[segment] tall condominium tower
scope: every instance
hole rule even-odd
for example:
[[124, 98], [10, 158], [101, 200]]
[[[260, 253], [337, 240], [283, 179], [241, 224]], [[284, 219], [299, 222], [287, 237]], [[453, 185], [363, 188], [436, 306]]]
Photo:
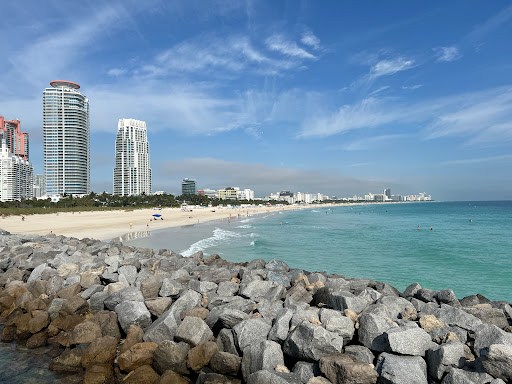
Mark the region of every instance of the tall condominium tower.
[[31, 163], [21, 156], [14, 155], [10, 150], [5, 139], [0, 141], [0, 202], [32, 198], [33, 169]]
[[118, 125], [118, 130], [115, 145], [115, 163], [113, 183], [113, 194], [122, 196], [139, 195], [143, 193], [147, 195], [151, 194], [152, 186], [152, 172], [150, 168], [149, 153], [149, 144], [147, 138], [146, 122], [133, 119], [120, 119]]
[[46, 88], [43, 94], [43, 119], [44, 141], [44, 174], [46, 178], [46, 191], [47, 195], [62, 194], [88, 194], [90, 190], [90, 164], [89, 123], [89, 100], [77, 90], [81, 87], [73, 82], [59, 80], [50, 82], [51, 88]]
[[21, 124], [19, 120], [13, 120], [11, 121], [7, 120], [2, 116], [0, 116], [0, 143], [4, 139], [9, 151], [13, 154], [21, 157], [25, 160], [29, 160], [29, 142], [28, 133], [21, 133]]

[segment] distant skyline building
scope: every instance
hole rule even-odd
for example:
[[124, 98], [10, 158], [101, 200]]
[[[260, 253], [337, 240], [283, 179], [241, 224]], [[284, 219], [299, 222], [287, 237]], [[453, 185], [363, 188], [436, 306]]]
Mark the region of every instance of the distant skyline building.
[[37, 198], [41, 197], [46, 195], [46, 183], [45, 176], [40, 174], [37, 174], [33, 176], [33, 196]]
[[144, 121], [132, 119], [120, 119], [118, 123], [118, 130], [115, 145], [115, 165], [113, 177], [113, 194], [121, 196], [134, 196], [143, 194], [150, 195], [152, 188], [152, 171], [150, 167], [149, 148], [149, 143], [147, 139], [147, 127]]
[[182, 195], [188, 194], [192, 194], [195, 195], [196, 193], [196, 181], [197, 180], [186, 178], [182, 180]]
[[0, 201], [4, 202], [23, 199], [31, 199], [32, 197], [33, 169], [31, 163], [22, 157], [16, 155], [11, 152], [5, 140], [1, 140], [0, 143]]
[[29, 137], [28, 133], [21, 133], [21, 122], [18, 120], [5, 120], [4, 116], [0, 116], [0, 144], [4, 139], [10, 152], [15, 155], [19, 156], [26, 160], [29, 160]]
[[69, 81], [57, 80], [50, 82], [51, 88], [46, 88], [43, 94], [43, 120], [44, 142], [44, 174], [46, 178], [46, 191], [48, 195], [77, 194], [88, 194], [90, 190], [90, 148], [89, 117], [89, 100], [79, 91], [80, 85]]
[[392, 195], [391, 194], [391, 189], [387, 188], [388, 189], [384, 189], [384, 194], [385, 198], [389, 199], [390, 200]]

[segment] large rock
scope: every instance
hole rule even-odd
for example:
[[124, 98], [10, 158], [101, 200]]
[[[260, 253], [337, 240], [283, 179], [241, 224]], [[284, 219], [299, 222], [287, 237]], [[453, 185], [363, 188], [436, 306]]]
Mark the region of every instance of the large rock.
[[152, 365], [154, 353], [159, 345], [152, 342], [144, 342], [142, 343], [138, 343], [134, 345], [129, 349], [119, 355], [118, 360], [118, 364], [120, 369], [124, 371], [132, 371], [139, 367], [143, 365]]
[[376, 369], [379, 375], [379, 382], [385, 383], [402, 384], [427, 384], [427, 372], [425, 360], [418, 356], [399, 356], [383, 352], [380, 354], [377, 362]]
[[297, 326], [288, 336], [284, 342], [283, 349], [284, 353], [299, 360], [310, 361], [317, 361], [323, 356], [333, 353], [340, 353], [343, 347], [343, 338], [337, 334], [329, 331], [320, 326], [314, 325], [309, 322], [305, 321]]
[[120, 341], [121, 334], [118, 323], [118, 319], [115, 312], [107, 311], [98, 311], [92, 320], [100, 326], [101, 330], [103, 336], [111, 336]]
[[502, 329], [506, 328], [509, 325], [505, 313], [501, 309], [497, 308], [483, 308], [477, 307], [475, 308], [471, 307], [469, 308], [464, 308], [463, 310], [483, 321], [485, 323], [493, 324]]
[[494, 325], [487, 324], [483, 324], [477, 328], [475, 333], [474, 350], [477, 356], [480, 356], [481, 350], [489, 347], [493, 344], [503, 344], [507, 345], [512, 346], [512, 334], [504, 331]]
[[293, 314], [292, 310], [287, 308], [283, 308], [277, 315], [277, 316], [274, 320], [273, 325], [268, 335], [268, 339], [275, 341], [279, 343], [283, 343], [287, 336], [290, 328], [290, 322], [292, 318]]
[[371, 351], [367, 348], [363, 346], [359, 345], [348, 345], [350, 346], [346, 346], [344, 350], [345, 354], [351, 354], [353, 355], [360, 360], [368, 364], [373, 364], [374, 362], [375, 357]]
[[41, 280], [41, 276], [44, 270], [48, 268], [49, 268], [47, 263], [43, 263], [34, 268], [29, 277], [27, 280], [27, 283], [31, 283], [29, 282], [36, 280]]
[[137, 276], [137, 269], [135, 266], [131, 265], [122, 265], [118, 270], [119, 277], [123, 276], [127, 283], [131, 285], [135, 283]]
[[83, 378], [83, 384], [103, 384], [111, 382], [113, 374], [112, 364], [103, 363], [105, 364], [92, 364], [86, 368]]
[[370, 364], [367, 364], [359, 360], [353, 355], [338, 353], [334, 353], [322, 357], [319, 362], [321, 372], [333, 383], [360, 384], [373, 384], [377, 382], [377, 373]]
[[211, 359], [213, 355], [219, 351], [219, 349], [216, 343], [210, 341], [201, 343], [192, 348], [188, 353], [187, 365], [194, 371], [198, 371], [209, 364]]
[[144, 335], [144, 341], [149, 342], [154, 342], [159, 343], [163, 340], [173, 340], [175, 334], [178, 327], [178, 323], [174, 315], [171, 311], [171, 309], [169, 309], [147, 328]]
[[336, 310], [343, 311], [346, 309], [350, 309], [358, 314], [362, 312], [370, 303], [365, 297], [361, 296], [354, 296], [350, 294], [343, 292], [334, 292], [329, 295], [328, 300], [328, 306]]
[[226, 352], [238, 356], [239, 354], [236, 344], [234, 335], [234, 331], [230, 329], [222, 329], [217, 336], [216, 341], [220, 351]]
[[244, 350], [242, 361], [242, 373], [245, 380], [248, 380], [249, 375], [260, 370], [264, 370], [273, 371], [277, 365], [284, 365], [284, 357], [280, 345], [272, 341], [267, 340], [247, 346]]
[[174, 297], [179, 295], [185, 288], [183, 285], [178, 282], [174, 280], [169, 278], [165, 278], [162, 283], [160, 288], [159, 295], [163, 297], [170, 297], [170, 296]]
[[152, 315], [158, 318], [159, 317], [166, 311], [168, 310], [172, 303], [172, 299], [169, 297], [158, 297], [156, 298], [146, 299], [144, 303]]
[[37, 333], [45, 328], [49, 325], [50, 321], [50, 317], [48, 313], [49, 312], [43, 312], [39, 314], [30, 319], [28, 323], [29, 329], [29, 331], [33, 334]]
[[85, 351], [82, 357], [82, 366], [86, 368], [93, 364], [112, 364], [116, 356], [116, 350], [118, 341], [116, 338], [109, 336], [103, 336], [105, 337], [100, 337], [91, 342], [91, 343]]
[[57, 292], [57, 296], [61, 298], [68, 299], [69, 299], [75, 296], [81, 291], [81, 287], [80, 283], [76, 283], [62, 289]]
[[142, 281], [140, 285], [140, 289], [143, 295], [146, 300], [152, 298], [157, 298], [159, 293], [160, 287], [160, 283], [158, 279], [154, 276], [152, 276]]
[[432, 348], [436, 345], [431, 341], [431, 337], [422, 328], [392, 328], [385, 333], [389, 347], [389, 351], [396, 354], [418, 356], [424, 356], [426, 350]]
[[443, 378], [442, 383], [443, 384], [499, 384], [494, 381], [492, 376], [486, 373], [474, 372], [464, 370], [455, 368], [451, 368], [447, 375]]
[[153, 360], [153, 364], [156, 370], [162, 375], [167, 370], [172, 370], [181, 374], [187, 374], [190, 372], [187, 368], [187, 356], [190, 349], [189, 344], [182, 342], [177, 343], [170, 340], [165, 340], [159, 344], [154, 354]]
[[212, 370], [218, 373], [226, 375], [237, 376], [240, 369], [242, 358], [236, 355], [221, 351], [217, 351], [211, 358], [209, 363]]
[[486, 372], [495, 377], [512, 383], [512, 345], [496, 344], [492, 344], [486, 349], [482, 350], [481, 354], [483, 367], [484, 367]]
[[99, 285], [101, 284], [100, 279], [97, 273], [89, 272], [85, 272], [81, 274], [80, 281], [82, 288], [87, 289], [94, 285]]
[[275, 283], [271, 281], [259, 281], [255, 280], [245, 284], [240, 285], [240, 295], [249, 299], [253, 300], [257, 302], [262, 299], [266, 299], [272, 301], [280, 300], [284, 295], [286, 291], [282, 285]]
[[110, 310], [115, 310], [116, 306], [121, 303], [127, 301], [144, 302], [144, 297], [139, 289], [135, 287], [127, 287], [116, 292], [105, 299], [104, 302], [105, 307]]
[[122, 383], [125, 384], [154, 384], [160, 377], [153, 369], [150, 365], [144, 365], [130, 372], [124, 379]]
[[287, 272], [291, 269], [289, 267], [284, 261], [277, 259], [274, 258], [267, 263], [266, 262], [265, 269], [272, 271], [282, 271]]
[[246, 347], [252, 344], [260, 342], [266, 340], [271, 327], [268, 323], [260, 319], [249, 319], [243, 321], [238, 324], [233, 328], [237, 343], [239, 348], [243, 352]]
[[223, 281], [225, 282], [220, 282], [217, 289], [217, 295], [220, 296], [233, 296], [238, 293], [239, 289], [239, 284], [234, 282], [228, 281]]
[[175, 318], [178, 323], [181, 321], [181, 317], [182, 313], [186, 312], [196, 307], [201, 306], [202, 295], [199, 293], [192, 290], [186, 290], [181, 293], [179, 298], [173, 303], [169, 311]]
[[90, 299], [89, 300], [90, 309], [93, 310], [97, 311], [104, 310], [105, 308], [104, 304], [104, 300], [108, 298], [109, 296], [108, 292], [103, 291], [101, 292], [97, 292], [91, 295]]
[[124, 342], [119, 348], [119, 353], [121, 354], [127, 351], [133, 346], [136, 344], [140, 343], [143, 341], [144, 331], [140, 327], [135, 325], [131, 325], [128, 330], [126, 338]]
[[151, 315], [146, 307], [143, 302], [133, 301], [125, 301], [115, 306], [115, 311], [122, 329], [127, 332], [130, 325], [137, 325], [144, 329], [151, 325]]
[[234, 309], [226, 308], [226, 310], [221, 313], [219, 317], [219, 320], [223, 328], [233, 328], [239, 323], [244, 320], [250, 319], [250, 316], [244, 312]]
[[385, 332], [397, 326], [390, 318], [373, 313], [363, 313], [359, 319], [359, 328], [358, 332], [359, 342], [366, 347], [372, 350], [381, 352], [388, 350], [388, 344], [385, 336]]
[[354, 335], [355, 329], [353, 321], [349, 318], [341, 315], [337, 317], [332, 317], [326, 320], [324, 324], [325, 329], [329, 331], [337, 334], [343, 338], [345, 344], [349, 343], [352, 339]]
[[98, 284], [92, 284], [91, 286], [86, 289], [82, 292], [81, 297], [86, 300], [90, 299], [92, 295], [99, 292], [103, 292], [104, 288], [102, 285]]
[[178, 341], [182, 341], [186, 342], [192, 346], [209, 341], [212, 337], [213, 333], [205, 322], [201, 319], [197, 317], [185, 317], [184, 319], [178, 327], [176, 331], [175, 338]]
[[82, 346], [72, 349], [68, 348], [57, 357], [52, 360], [49, 364], [49, 369], [56, 372], [71, 373], [77, 373], [82, 372], [82, 357], [88, 347], [86, 346]]
[[427, 351], [426, 358], [428, 368], [428, 372], [431, 377], [441, 380], [442, 376], [453, 367], [458, 368], [462, 368], [465, 362], [464, 346], [462, 343], [454, 341], [449, 343], [443, 344]]
[[92, 321], [86, 321], [77, 325], [73, 330], [71, 335], [70, 344], [78, 345], [85, 344], [89, 344], [93, 342], [93, 341], [102, 337], [101, 327], [97, 324]]

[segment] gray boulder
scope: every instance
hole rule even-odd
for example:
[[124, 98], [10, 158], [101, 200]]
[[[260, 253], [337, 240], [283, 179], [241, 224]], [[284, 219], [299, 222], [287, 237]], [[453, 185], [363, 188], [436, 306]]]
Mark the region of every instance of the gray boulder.
[[228, 281], [223, 281], [225, 282], [220, 282], [217, 289], [217, 295], [222, 296], [233, 296], [238, 293], [239, 288], [239, 284], [234, 282]]
[[486, 372], [495, 377], [512, 383], [512, 345], [497, 344], [493, 344], [481, 351], [482, 361], [483, 366]]
[[186, 290], [181, 293], [179, 298], [171, 305], [170, 311], [175, 318], [178, 323], [181, 321], [181, 317], [182, 313], [186, 312], [196, 307], [201, 306], [201, 302], [202, 296], [201, 294], [192, 290]]
[[105, 299], [104, 302], [105, 307], [110, 310], [114, 310], [117, 305], [125, 301], [129, 301], [144, 302], [144, 297], [139, 289], [135, 287], [127, 287], [116, 292]]
[[234, 309], [226, 308], [226, 310], [222, 312], [219, 318], [220, 323], [222, 324], [223, 328], [233, 328], [239, 323], [244, 320], [250, 319], [250, 316], [244, 312]]
[[300, 360], [315, 362], [323, 356], [333, 353], [341, 352], [343, 347], [343, 338], [337, 334], [326, 330], [323, 327], [314, 325], [307, 321], [304, 321], [294, 328], [290, 333], [284, 342], [283, 347], [284, 354]]
[[236, 345], [233, 330], [229, 329], [222, 329], [217, 336], [216, 341], [218, 347], [220, 351], [226, 352], [238, 356], [239, 354]]
[[185, 288], [184, 286], [175, 280], [169, 278], [165, 278], [162, 282], [161, 289], [160, 287], [159, 295], [163, 297], [174, 297], [179, 295]]
[[103, 292], [104, 288], [104, 286], [99, 284], [94, 284], [82, 292], [81, 297], [86, 300], [90, 299], [92, 295], [99, 292]]
[[50, 268], [49, 268], [47, 263], [43, 263], [34, 268], [29, 277], [27, 280], [27, 283], [31, 283], [29, 282], [36, 280], [41, 280], [41, 276], [45, 269], [52, 269]]
[[428, 375], [438, 380], [441, 380], [444, 374], [449, 371], [453, 367], [458, 368], [462, 368], [465, 362], [464, 345], [459, 342], [450, 342], [431, 349], [427, 351], [426, 358], [428, 369]]
[[231, 279], [231, 273], [225, 268], [219, 268], [215, 269], [213, 268], [209, 268], [209, 269], [202, 271], [199, 277], [200, 282], [201, 281], [212, 282], [218, 284], [221, 282], [226, 281], [230, 281]]
[[246, 382], [249, 384], [296, 384], [298, 379], [294, 376], [276, 372], [272, 372], [267, 370], [261, 370], [251, 374], [248, 378]]
[[103, 291], [92, 294], [89, 300], [88, 299], [91, 310], [99, 311], [105, 309], [104, 302], [109, 296], [107, 292]]
[[427, 384], [427, 369], [425, 361], [420, 356], [399, 356], [383, 352], [379, 356], [377, 362], [376, 369], [379, 376], [379, 382], [397, 384]]
[[115, 307], [115, 311], [118, 317], [118, 320], [123, 330], [127, 332], [130, 325], [136, 325], [144, 329], [150, 325], [151, 325], [151, 315], [146, 307], [143, 302], [126, 300], [119, 304]]
[[[145, 299], [155, 298], [158, 297], [159, 292], [160, 288], [161, 285], [159, 281], [154, 275], [143, 280], [140, 284], [140, 289]], [[143, 271], [142, 270], [139, 274], [139, 275], [143, 273]]]
[[292, 310], [287, 308], [283, 308], [277, 315], [273, 322], [272, 327], [268, 335], [268, 339], [275, 341], [279, 343], [283, 343], [287, 336], [290, 328], [290, 322], [292, 318], [293, 314]]
[[300, 383], [305, 384], [309, 382], [313, 377], [322, 375], [318, 364], [316, 363], [307, 362], [299, 361], [294, 366], [292, 372], [298, 376], [300, 380]]
[[463, 308], [464, 311], [476, 317], [485, 323], [492, 324], [502, 329], [506, 328], [509, 324], [507, 318], [505, 314], [501, 309], [495, 308], [477, 308], [470, 307], [468, 308]]
[[235, 340], [238, 345], [239, 349], [243, 352], [246, 347], [253, 344], [266, 340], [271, 327], [269, 324], [261, 319], [255, 318], [257, 319], [252, 319], [244, 320], [238, 324], [233, 328], [235, 337]]
[[288, 265], [284, 262], [282, 260], [276, 259], [275, 258], [271, 260], [265, 265], [265, 269], [272, 271], [281, 271], [288, 272], [290, 269]]
[[345, 345], [351, 341], [354, 335], [355, 329], [353, 321], [349, 318], [344, 316], [337, 317], [332, 317], [327, 320], [324, 324], [325, 329], [328, 331], [333, 332], [337, 334], [343, 338]]
[[418, 356], [424, 356], [427, 350], [434, 347], [435, 345], [431, 340], [431, 338], [427, 332], [420, 328], [401, 328], [394, 328], [390, 329], [385, 333], [389, 349], [388, 351], [396, 354]]
[[494, 378], [488, 374], [484, 373], [476, 372], [472, 372], [460, 369], [455, 368], [451, 368], [448, 373], [443, 379], [441, 383], [444, 384], [488, 384], [492, 383]]
[[176, 341], [183, 341], [189, 344], [193, 347], [201, 343], [209, 341], [212, 337], [213, 333], [205, 322], [201, 318], [186, 316], [176, 330], [175, 337]]
[[387, 317], [372, 313], [363, 313], [359, 319], [359, 324], [358, 337], [360, 343], [371, 350], [380, 352], [388, 350], [387, 338], [385, 336], [385, 332], [397, 326], [397, 324]]
[[281, 300], [271, 301], [266, 299], [262, 299], [256, 304], [255, 312], [259, 313], [262, 317], [267, 318], [274, 319], [283, 307], [283, 301]]
[[358, 314], [362, 312], [369, 304], [368, 300], [362, 296], [354, 296], [348, 295], [343, 292], [334, 292], [329, 294], [328, 301], [328, 306], [336, 310], [343, 311], [346, 309], [350, 309]]
[[350, 345], [346, 346], [344, 351], [346, 354], [350, 354], [355, 356], [358, 359], [368, 364], [373, 364], [375, 357], [371, 351], [367, 348], [363, 346], [359, 345]]
[[185, 375], [189, 373], [187, 366], [187, 356], [190, 349], [189, 343], [181, 342], [177, 343], [170, 340], [165, 340], [160, 343], [155, 351], [153, 359], [153, 365], [158, 373], [163, 374], [165, 371], [170, 370], [180, 374]]
[[165, 312], [154, 322], [147, 328], [144, 334], [143, 338], [145, 342], [154, 342], [159, 343], [163, 340], [173, 340], [178, 326], [178, 322], [176, 318], [172, 312], [172, 308]]
[[[447, 325], [451, 326], [455, 326], [474, 332], [482, 325], [482, 321], [474, 316], [468, 313], [461, 309], [457, 308], [451, 306], [446, 304], [442, 304], [440, 308], [434, 309], [431, 314], [435, 316], [440, 320]], [[426, 312], [422, 310], [422, 313], [427, 314]]]
[[508, 333], [502, 330], [494, 325], [487, 324], [483, 324], [475, 330], [474, 351], [477, 356], [480, 356], [481, 350], [489, 347], [493, 344], [503, 344], [507, 345], [512, 346], [512, 333]]
[[252, 281], [247, 284], [242, 284], [240, 287], [240, 295], [249, 299], [253, 300], [257, 302], [263, 299], [266, 299], [272, 301], [280, 300], [284, 295], [286, 291], [284, 287], [278, 284], [271, 281]]
[[249, 375], [260, 370], [264, 370], [273, 371], [277, 365], [284, 365], [284, 357], [280, 345], [272, 341], [265, 340], [258, 343], [251, 344], [244, 349], [241, 368], [244, 379], [247, 380]]
[[172, 299], [169, 297], [158, 297], [154, 298], [146, 299], [144, 303], [152, 315], [158, 318], [159, 317], [166, 311], [167, 311], [172, 303]]
[[319, 309], [317, 308], [307, 308], [309, 309], [301, 310], [297, 310], [293, 315], [291, 321], [291, 326], [296, 326], [304, 321], [308, 321], [309, 322], [313, 321], [315, 322], [319, 322]]

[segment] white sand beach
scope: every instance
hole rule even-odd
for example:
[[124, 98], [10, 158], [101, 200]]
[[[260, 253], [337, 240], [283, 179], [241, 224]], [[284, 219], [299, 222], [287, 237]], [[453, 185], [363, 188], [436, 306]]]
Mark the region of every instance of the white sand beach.
[[[147, 209], [123, 210], [101, 211], [61, 212], [57, 214], [47, 214], [27, 215], [23, 221], [20, 215], [6, 217], [0, 220], [0, 228], [15, 234], [47, 234], [51, 233], [79, 238], [90, 238], [102, 240], [107, 240], [127, 234], [131, 232], [148, 231], [173, 227], [207, 222], [214, 220], [227, 220], [241, 216], [253, 215], [271, 212], [317, 207], [313, 205], [302, 206], [295, 205], [291, 206], [271, 207], [252, 207], [240, 209], [221, 208], [215, 207], [194, 209], [190, 212], [185, 212], [178, 208], [165, 208], [161, 210]], [[154, 214], [161, 214], [162, 219], [153, 220]]]

